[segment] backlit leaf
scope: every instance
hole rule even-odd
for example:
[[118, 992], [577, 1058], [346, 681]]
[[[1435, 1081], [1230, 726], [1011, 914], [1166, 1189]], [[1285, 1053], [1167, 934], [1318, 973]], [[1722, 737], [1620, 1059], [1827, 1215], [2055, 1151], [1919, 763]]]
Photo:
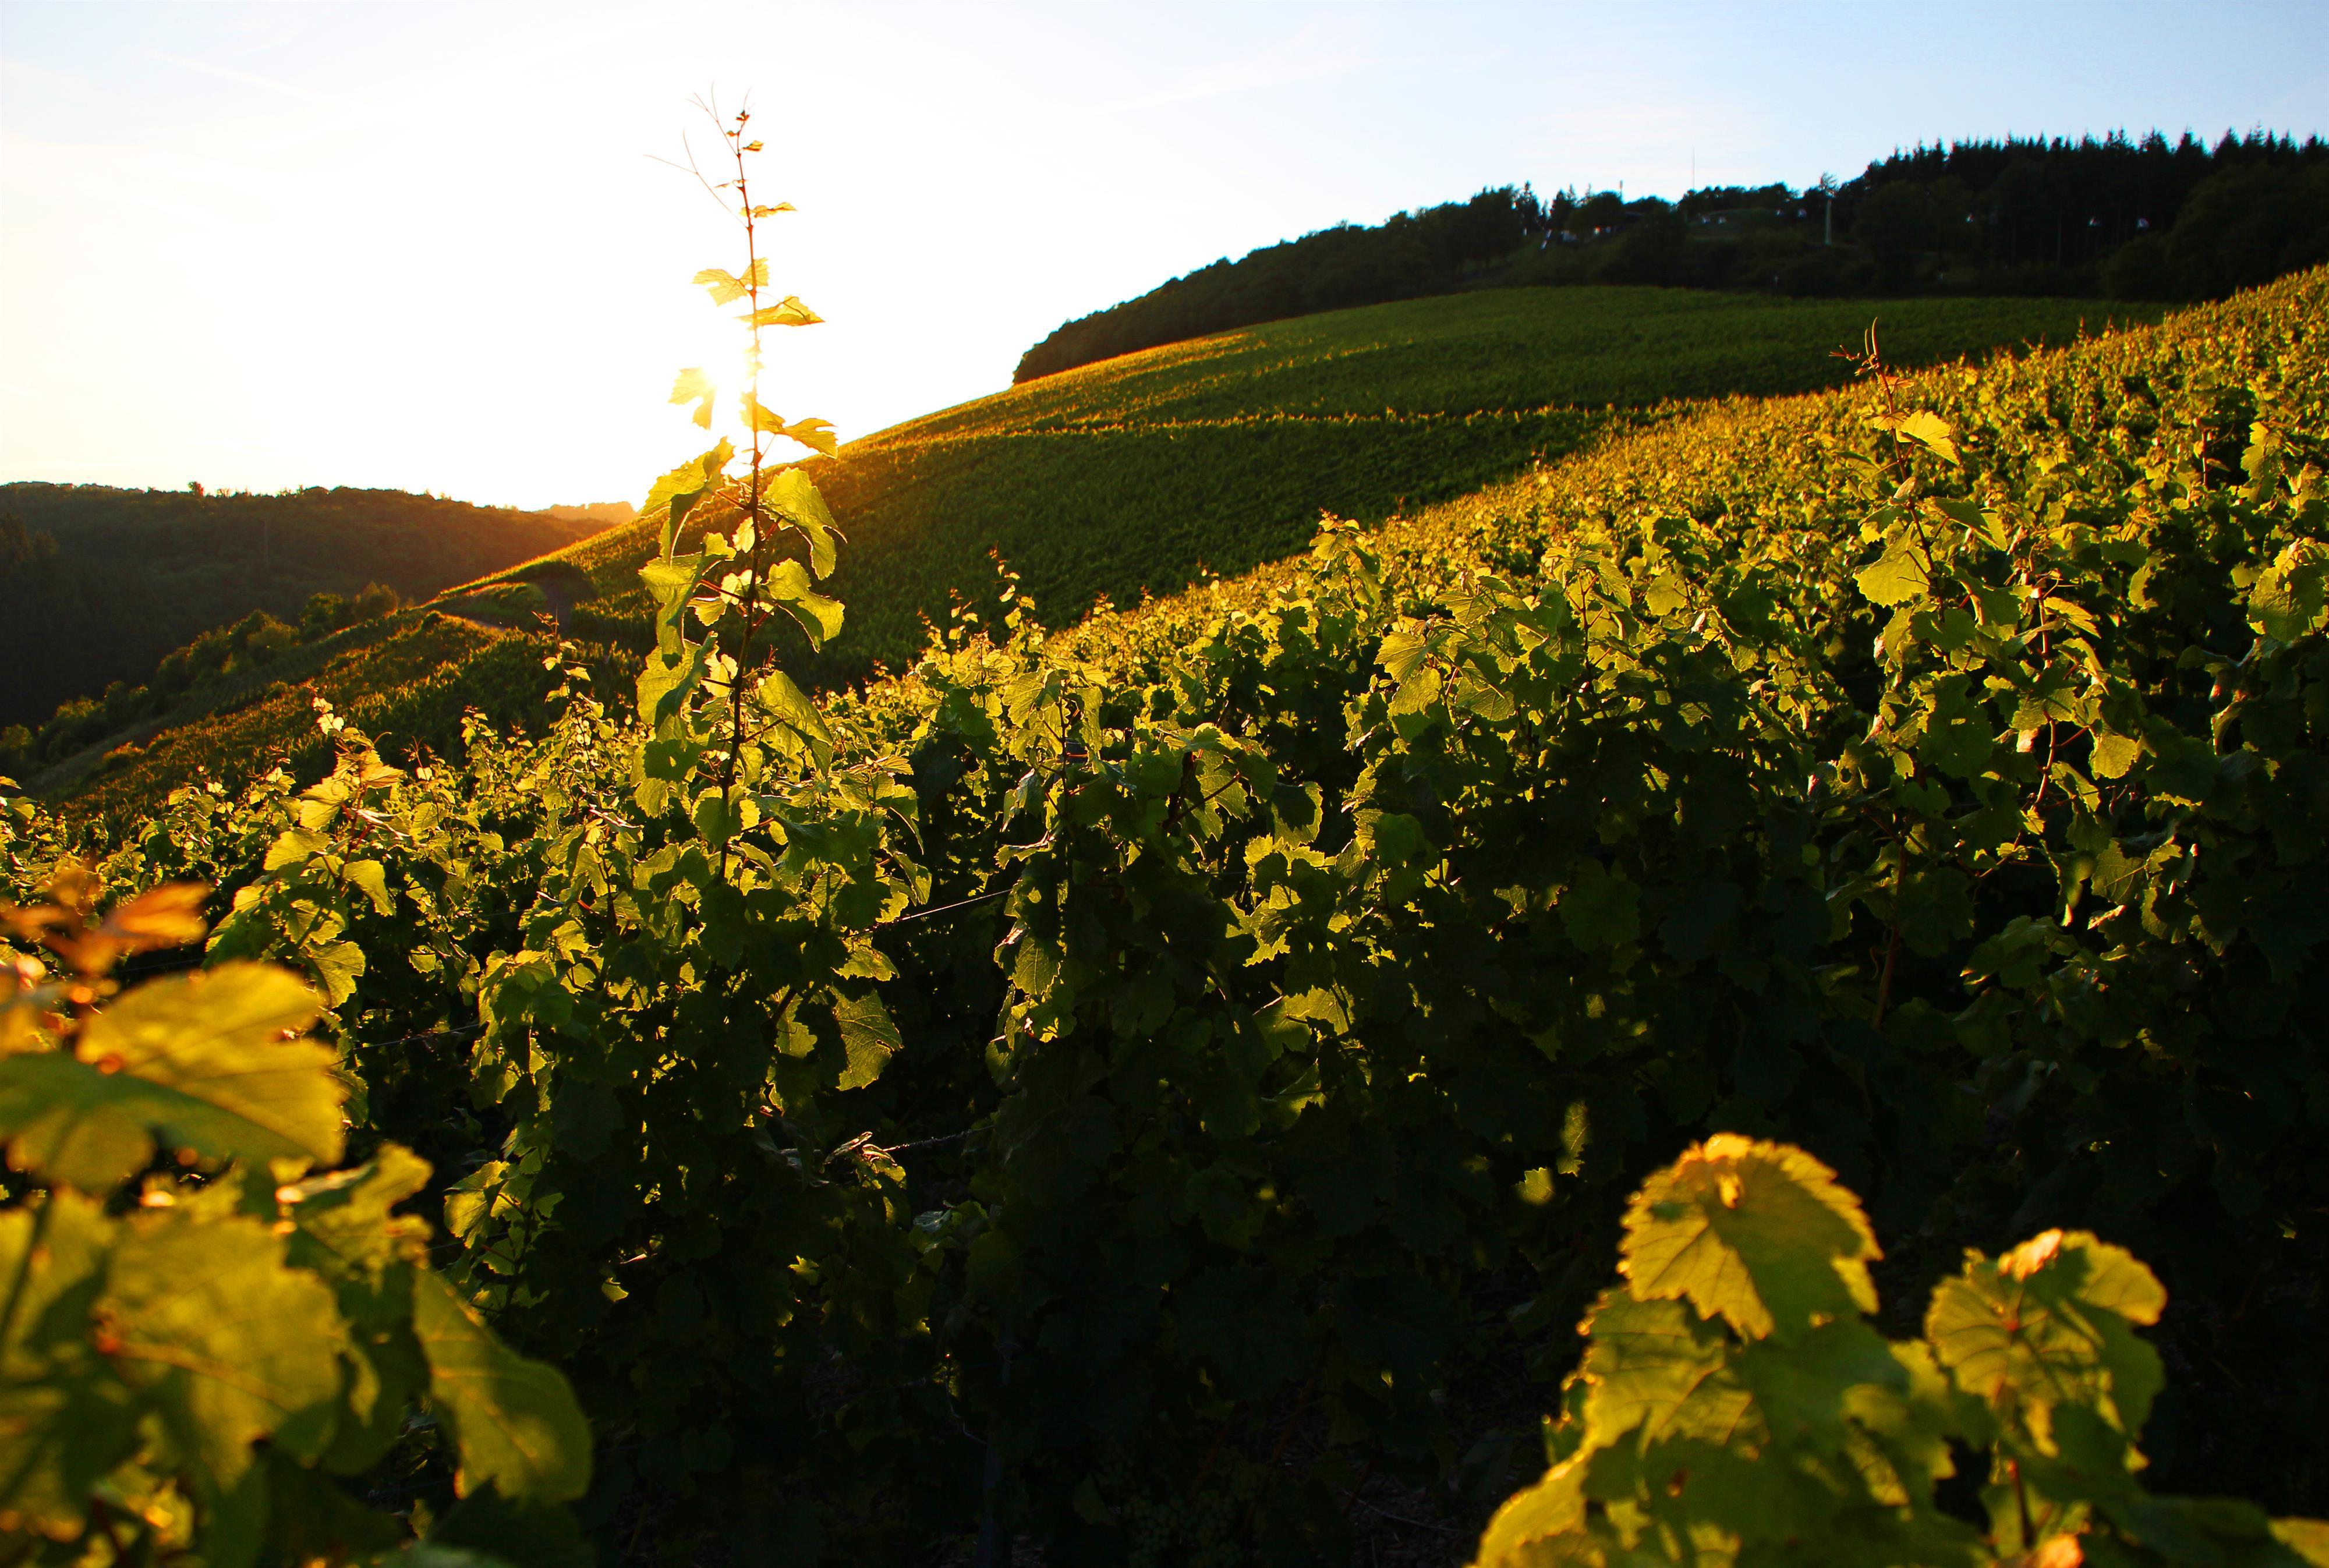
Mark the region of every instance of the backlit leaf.
[[701, 427], [709, 429], [717, 389], [700, 367], [691, 367], [679, 372], [668, 401], [673, 403], [681, 405], [696, 404], [692, 419]]
[[788, 559], [778, 562], [768, 573], [767, 586], [769, 598], [796, 619], [814, 647], [821, 647], [840, 633], [845, 614], [840, 601], [819, 592], [812, 583], [807, 571], [799, 562]]
[[830, 421], [820, 418], [809, 418], [789, 422], [763, 405], [748, 392], [743, 397], [744, 411], [748, 425], [755, 431], [797, 441], [827, 456], [835, 455], [838, 444]]
[[833, 1006], [846, 1053], [847, 1065], [837, 1085], [844, 1091], [863, 1087], [877, 1080], [891, 1056], [901, 1047], [901, 1040], [895, 1025], [877, 993], [869, 991], [858, 997], [836, 997]]
[[1926, 1336], [1956, 1384], [2004, 1418], [2021, 1421], [2042, 1446], [2051, 1441], [2051, 1412], [2065, 1402], [2091, 1409], [2131, 1440], [2137, 1435], [2164, 1379], [2158, 1354], [2134, 1334], [2132, 1326], [2156, 1323], [2166, 1296], [2155, 1275], [2131, 1254], [2085, 1232], [2048, 1231], [1994, 1260], [1972, 1255], [1961, 1273], [1938, 1286], [1926, 1317]]
[[835, 541], [840, 532], [820, 493], [806, 473], [797, 468], [786, 468], [766, 481], [763, 492], [764, 505], [804, 533], [810, 544], [810, 565], [816, 576], [821, 579], [831, 574], [836, 562]]
[[1899, 434], [1914, 439], [1952, 463], [1957, 463], [1960, 459], [1951, 430], [1947, 422], [1929, 411], [1920, 411], [1901, 420], [1897, 427]]
[[128, 1456], [135, 1444], [136, 1403], [132, 1393], [93, 1352], [89, 1331], [119, 1226], [91, 1199], [66, 1190], [48, 1195], [38, 1209], [19, 1206], [0, 1212], [0, 1289], [5, 1289], [9, 1314], [0, 1348], [0, 1512], [37, 1534], [70, 1540], [87, 1522], [90, 1488]]
[[1499, 1507], [1482, 1535], [1474, 1561], [1476, 1568], [1598, 1568], [1608, 1561], [1598, 1543], [1584, 1532], [1586, 1500], [1581, 1488], [1586, 1457], [1580, 1455], [1551, 1468], [1538, 1482], [1512, 1496]]
[[815, 704], [782, 670], [771, 668], [757, 685], [754, 694], [762, 708], [798, 735], [810, 746], [820, 768], [830, 764], [835, 741]]
[[0, 1060], [0, 1130], [11, 1135], [11, 1162], [90, 1190], [119, 1182], [151, 1158], [156, 1134], [212, 1157], [306, 1158], [330, 1164], [340, 1154], [342, 1087], [332, 1072], [335, 1053], [316, 1041], [282, 1037], [305, 1027], [316, 1014], [316, 997], [292, 974], [271, 966], [240, 963], [141, 986], [85, 1025], [75, 1052], [27, 1053]]
[[2249, 625], [2264, 635], [2286, 642], [2292, 641], [2321, 628], [2329, 607], [2329, 559], [2314, 542], [2301, 541], [2286, 545], [2256, 581], [2249, 595]]
[[748, 313], [738, 319], [749, 326], [756, 328], [768, 326], [796, 326], [817, 324], [824, 319], [805, 306], [797, 297], [788, 296], [779, 303]]
[[1905, 536], [1896, 538], [1879, 560], [1859, 571], [1854, 580], [1863, 596], [1888, 609], [1927, 598], [1929, 591], [1929, 573], [1922, 553]]
[[514, 1354], [476, 1318], [445, 1281], [431, 1272], [415, 1277], [412, 1327], [429, 1360], [430, 1400], [450, 1431], [458, 1458], [455, 1488], [464, 1497], [490, 1483], [506, 1498], [562, 1502], [580, 1496], [589, 1485], [591, 1458], [589, 1431], [570, 1386], [555, 1367]]
[[1589, 1337], [1580, 1371], [1588, 1388], [1583, 1415], [1587, 1446], [1603, 1448], [1636, 1431], [1642, 1443], [1660, 1439], [1685, 1405], [1694, 1403], [1693, 1418], [1682, 1423], [1684, 1434], [1724, 1430], [1733, 1423], [1749, 1397], [1734, 1378], [1726, 1375], [1728, 1344], [1721, 1329], [1677, 1300], [1645, 1300], [1622, 1289], [1607, 1293], [1582, 1327]]
[[1645, 1182], [1627, 1210], [1620, 1265], [1634, 1295], [1644, 1299], [1684, 1299], [1705, 1317], [1720, 1316], [1744, 1337], [1795, 1338], [1812, 1327], [1874, 1309], [1876, 1299], [1867, 1264], [1881, 1255], [1860, 1204], [1824, 1165], [1798, 1148], [1720, 1133]]
[[723, 306], [745, 296], [752, 288], [768, 286], [769, 275], [768, 260], [757, 260], [743, 277], [718, 269], [703, 269], [693, 277], [693, 283], [707, 288], [713, 306]]
[[310, 1273], [285, 1267], [285, 1240], [266, 1224], [245, 1217], [197, 1216], [182, 1208], [143, 1211], [126, 1223], [98, 1308], [99, 1346], [123, 1378], [154, 1401], [176, 1447], [194, 1457], [222, 1484], [234, 1483], [251, 1461], [250, 1443], [267, 1437], [279, 1452], [311, 1458], [329, 1440], [345, 1334], [329, 1286]]

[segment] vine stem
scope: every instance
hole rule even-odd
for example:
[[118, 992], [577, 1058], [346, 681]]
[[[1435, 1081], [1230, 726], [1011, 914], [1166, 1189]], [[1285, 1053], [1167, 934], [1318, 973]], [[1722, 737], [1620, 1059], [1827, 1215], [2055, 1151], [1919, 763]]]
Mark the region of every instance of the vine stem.
[[[733, 651], [730, 674], [730, 731], [721, 776], [723, 825], [731, 824], [734, 790], [746, 726], [743, 713], [745, 663], [761, 623], [762, 560], [766, 545], [761, 513], [762, 433], [758, 414], [761, 348], [756, 224], [746, 168], [745, 128], [750, 117], [749, 108], [739, 110], [734, 126], [726, 132], [737, 170], [736, 193], [740, 208], [747, 250], [746, 286], [750, 350], [748, 381], [750, 404], [746, 421], [750, 440], [749, 479], [744, 508], [746, 522], [752, 534], [752, 547], [748, 560], [749, 594], [742, 606], [743, 635], [740, 645]], [[720, 874], [724, 881], [731, 861], [733, 831], [721, 840]]]
[[1897, 870], [1893, 892], [1895, 907], [1887, 950], [1881, 973], [1872, 1026], [1880, 1032], [1887, 1011], [1902, 939], [1900, 903], [1905, 883], [1906, 854]]
[[2017, 1460], [2008, 1459], [2007, 1468], [2013, 1483], [2020, 1521], [2023, 1552], [2027, 1553], [2032, 1550], [2034, 1528], [2023, 1478]]

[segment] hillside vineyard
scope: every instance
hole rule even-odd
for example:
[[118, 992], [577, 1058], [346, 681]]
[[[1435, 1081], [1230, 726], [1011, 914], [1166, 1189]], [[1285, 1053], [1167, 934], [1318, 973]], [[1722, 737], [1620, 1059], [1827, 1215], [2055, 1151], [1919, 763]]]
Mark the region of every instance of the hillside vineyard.
[[[1833, 348], [1859, 341], [1875, 312], [1888, 357], [1910, 365], [2071, 338], [2128, 315], [2128, 307], [2075, 300], [1779, 301], [1641, 288], [1509, 291], [1342, 311], [1122, 358], [912, 420], [806, 465], [850, 532], [830, 591], [849, 604], [850, 634], [790, 663], [806, 685], [834, 687], [911, 666], [954, 602], [988, 597], [998, 551], [1050, 619], [1072, 619], [1103, 598], [1122, 605], [1305, 553], [1322, 508], [1364, 521], [1460, 496], [1575, 451], [1613, 427], [1672, 418], [1685, 399], [1811, 391], [1851, 379]], [[554, 612], [571, 651], [604, 682], [626, 684], [654, 641], [652, 600], [638, 574], [660, 541], [659, 522], [612, 528], [513, 570], [456, 586], [429, 602], [303, 646], [186, 696], [171, 714], [127, 730], [97, 720], [99, 741], [40, 770], [0, 760], [43, 798], [74, 797], [87, 813], [124, 816], [149, 808], [198, 770], [238, 787], [279, 754], [307, 777], [328, 763], [310, 721], [315, 694], [400, 756], [413, 744], [458, 753], [462, 703], [539, 732], [557, 636], [542, 633], [536, 614]]]
[[[516, 1350], [563, 1371], [598, 1440], [577, 1516], [605, 1559], [924, 1562], [1015, 1534], [1058, 1564], [1349, 1562], [1353, 1534], [1424, 1508], [1457, 1562], [1505, 1496], [1546, 1474], [1537, 1422], [1590, 1341], [1573, 1331], [1648, 1231], [1628, 1200], [1693, 1147], [1758, 1146], [1885, 1242], [1881, 1297], [1918, 1312], [1945, 1279], [1981, 1282], [2106, 1242], [2154, 1270], [2167, 1307], [2118, 1296], [2100, 1337], [2148, 1322], [2172, 1390], [2145, 1424], [2130, 1393], [2108, 1445], [2070, 1416], [2029, 1440], [2110, 1504], [2015, 1508], [2012, 1428], [1951, 1525], [1874, 1562], [2324, 1563], [2317, 1535], [2145, 1496], [2126, 1472], [2140, 1429], [2151, 1492], [2236, 1492], [2280, 1515], [2329, 1507], [2320, 1423], [2329, 1108], [2320, 874], [2329, 845], [2329, 273], [2315, 271], [2164, 321], [2027, 354], [1682, 411], [1472, 496], [1370, 526], [1327, 519], [1304, 557], [1048, 632], [1008, 576], [956, 611], [910, 668], [810, 704], [787, 680], [753, 689], [750, 730], [713, 726], [676, 682], [701, 648], [687, 595], [716, 568], [675, 528], [646, 570], [660, 639], [637, 697], [561, 660], [539, 737], [470, 723], [458, 758], [388, 758], [325, 710], [331, 774], [187, 787], [120, 828], [13, 795], [0, 816], [0, 895], [35, 905], [69, 855], [118, 895], [171, 882], [213, 885], [206, 963], [265, 959], [306, 977], [347, 1075], [350, 1157], [392, 1141], [434, 1167], [435, 1266]], [[452, 1461], [421, 1437], [379, 1495], [450, 1501]], [[1649, 1535], [1639, 1556], [1513, 1555], [1498, 1562], [1666, 1561], [1695, 1537]], [[1845, 1367], [1816, 1420], [1871, 1422]], [[1768, 1562], [1730, 1535], [1688, 1561]]]

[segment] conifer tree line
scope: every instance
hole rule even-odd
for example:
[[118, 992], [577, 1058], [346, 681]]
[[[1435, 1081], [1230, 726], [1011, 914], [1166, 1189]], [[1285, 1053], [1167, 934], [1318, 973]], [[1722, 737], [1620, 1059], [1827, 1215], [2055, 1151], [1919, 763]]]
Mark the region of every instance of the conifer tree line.
[[1892, 154], [1841, 185], [1703, 186], [1674, 201], [1588, 189], [1540, 197], [1529, 184], [1485, 189], [1466, 201], [1395, 214], [1378, 226], [1343, 224], [1209, 265], [1117, 306], [1065, 323], [1021, 358], [1016, 383], [1120, 354], [1285, 317], [1476, 288], [1597, 283], [1734, 289], [1815, 297], [1921, 294], [2062, 295], [2180, 302], [2218, 298], [2329, 259], [2329, 143], [2265, 132], [2225, 133], [2212, 148], [2187, 131], [2173, 143], [2156, 129], [2146, 135], [1938, 142]]

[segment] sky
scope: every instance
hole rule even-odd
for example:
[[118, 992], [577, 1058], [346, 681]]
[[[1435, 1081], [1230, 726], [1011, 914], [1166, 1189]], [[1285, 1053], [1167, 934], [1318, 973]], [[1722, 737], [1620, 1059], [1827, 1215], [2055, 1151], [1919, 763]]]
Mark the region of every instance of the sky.
[[771, 335], [762, 400], [786, 418], [826, 417], [846, 439], [1005, 387], [1020, 353], [1059, 325], [1214, 260], [1344, 221], [1367, 222], [1507, 182], [1677, 195], [1689, 185], [1845, 178], [1896, 147], [1955, 137], [2240, 128], [2329, 135], [2329, 0], [1719, 4], [326, 4], [0, 0], [0, 478], [272, 491], [314, 484], [396, 487], [515, 506], [629, 498], [702, 444], [666, 392], [684, 365], [736, 383], [737, 330], [688, 280], [702, 267], [741, 267], [730, 220], [674, 161], [717, 141], [692, 99], [751, 103], [763, 141], [755, 198], [798, 207], [772, 223], [772, 280], [826, 319]]

